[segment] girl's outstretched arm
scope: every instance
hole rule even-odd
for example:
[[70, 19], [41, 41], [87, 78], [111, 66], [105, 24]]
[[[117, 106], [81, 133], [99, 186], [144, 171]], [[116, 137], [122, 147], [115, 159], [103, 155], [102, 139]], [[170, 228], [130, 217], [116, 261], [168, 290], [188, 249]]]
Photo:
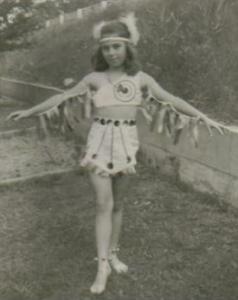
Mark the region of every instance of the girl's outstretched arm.
[[16, 121], [25, 118], [40, 114], [50, 109], [55, 106], [59, 105], [60, 104], [66, 100], [73, 97], [86, 95], [87, 91], [87, 84], [85, 78], [84, 79], [77, 84], [77, 85], [70, 89], [60, 94], [55, 95], [47, 99], [43, 102], [28, 109], [14, 112], [10, 114], [7, 118], [9, 120], [11, 119]]
[[217, 122], [209, 118], [203, 113], [182, 99], [173, 95], [165, 90], [156, 82], [154, 78], [147, 74], [143, 72], [142, 75], [142, 83], [147, 86], [151, 93], [154, 98], [171, 104], [174, 108], [183, 113], [199, 119], [203, 120], [208, 128], [213, 127], [217, 129], [222, 135], [223, 132], [221, 128], [223, 127], [223, 126]]

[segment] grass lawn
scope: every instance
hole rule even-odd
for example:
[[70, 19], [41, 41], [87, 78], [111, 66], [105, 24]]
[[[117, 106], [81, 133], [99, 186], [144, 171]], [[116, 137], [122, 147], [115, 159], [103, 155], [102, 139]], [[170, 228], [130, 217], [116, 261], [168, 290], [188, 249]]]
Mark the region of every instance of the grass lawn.
[[89, 288], [96, 272], [94, 232], [94, 207], [93, 194], [86, 175], [81, 173], [55, 177], [14, 186], [0, 188], [1, 197], [0, 206], [0, 300], [32, 300], [36, 299], [53, 300], [87, 300], [94, 299], [115, 300], [124, 299], [149, 300], [196, 300], [238, 300], [238, 242], [237, 238], [238, 212], [233, 208], [219, 204], [207, 196], [198, 194], [163, 177], [155, 170], [150, 170], [143, 166], [139, 166], [137, 175], [131, 179], [131, 186], [126, 197], [125, 222], [121, 242], [121, 256], [130, 266], [129, 274], [121, 276], [113, 273], [108, 283], [107, 291], [99, 297], [90, 295]]

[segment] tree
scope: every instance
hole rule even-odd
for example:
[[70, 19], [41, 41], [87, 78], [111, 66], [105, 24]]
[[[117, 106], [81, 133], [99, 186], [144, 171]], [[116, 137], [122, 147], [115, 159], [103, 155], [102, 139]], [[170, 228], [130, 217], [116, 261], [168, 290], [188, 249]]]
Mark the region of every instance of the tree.
[[45, 20], [51, 19], [57, 17], [60, 13], [64, 12], [66, 13], [71, 12], [83, 7], [95, 4], [101, 2], [101, 0], [45, 0], [40, 1], [34, 0], [0, 0], [0, 51], [7, 51], [28, 46], [29, 46], [29, 37], [32, 32], [37, 29], [41, 28], [45, 24]]
[[89, 6], [102, 2], [102, 0], [67, 0], [58, 0], [55, 2], [57, 2], [60, 9], [65, 12], [70, 12], [78, 9], [81, 8]]
[[0, 0], [0, 51], [9, 50], [24, 46], [27, 42], [27, 34], [33, 30], [37, 28], [37, 23], [34, 17], [34, 9], [32, 0], [7, 0], [9, 1]]

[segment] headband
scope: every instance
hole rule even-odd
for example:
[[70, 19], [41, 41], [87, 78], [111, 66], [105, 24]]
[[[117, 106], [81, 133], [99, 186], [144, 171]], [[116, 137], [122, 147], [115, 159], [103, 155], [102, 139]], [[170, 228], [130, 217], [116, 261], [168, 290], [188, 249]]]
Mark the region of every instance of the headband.
[[131, 39], [117, 36], [112, 36], [110, 37], [106, 37], [99, 40], [99, 42], [100, 44], [108, 41], [118, 41], [127, 42], [131, 42]]
[[125, 16], [120, 17], [116, 20], [122, 23], [127, 26], [128, 31], [130, 34], [130, 38], [112, 36], [110, 37], [102, 37], [102, 29], [105, 25], [110, 24], [110, 21], [102, 21], [94, 26], [93, 31], [93, 38], [101, 43], [104, 42], [111, 40], [117, 40], [123, 41], [130, 42], [136, 46], [138, 42], [140, 37], [136, 24], [136, 19], [133, 11]]

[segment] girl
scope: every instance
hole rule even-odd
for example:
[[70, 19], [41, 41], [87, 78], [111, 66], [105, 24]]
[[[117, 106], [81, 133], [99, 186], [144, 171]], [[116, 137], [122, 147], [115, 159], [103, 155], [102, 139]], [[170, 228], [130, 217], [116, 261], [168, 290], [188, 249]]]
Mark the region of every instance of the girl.
[[119, 273], [124, 273], [128, 271], [127, 265], [120, 261], [117, 254], [119, 238], [122, 222], [123, 209], [121, 192], [123, 186], [128, 180], [127, 174], [135, 173], [136, 155], [139, 146], [136, 123], [136, 116], [138, 109], [144, 101], [142, 92], [147, 89], [153, 98], [168, 103], [185, 114], [199, 118], [209, 127], [213, 127], [221, 131], [219, 124], [212, 120], [180, 98], [174, 96], [166, 91], [149, 75], [141, 71], [136, 59], [136, 52], [135, 47], [139, 39], [139, 34], [136, 27], [134, 15], [131, 14], [113, 21], [99, 23], [94, 29], [94, 37], [97, 41], [98, 47], [96, 52], [92, 59], [94, 71], [82, 79], [76, 86], [62, 94], [51, 97], [43, 103], [26, 110], [12, 113], [8, 118], [18, 120], [35, 115], [44, 114], [50, 115], [68, 99], [78, 95], [84, 99], [86, 110], [90, 109], [92, 101], [94, 107], [93, 114], [94, 119], [88, 136], [85, 154], [80, 164], [89, 170], [90, 179], [96, 195], [96, 237], [98, 268], [95, 280], [91, 287], [91, 293], [101, 294], [105, 289], [107, 281], [112, 269]]

